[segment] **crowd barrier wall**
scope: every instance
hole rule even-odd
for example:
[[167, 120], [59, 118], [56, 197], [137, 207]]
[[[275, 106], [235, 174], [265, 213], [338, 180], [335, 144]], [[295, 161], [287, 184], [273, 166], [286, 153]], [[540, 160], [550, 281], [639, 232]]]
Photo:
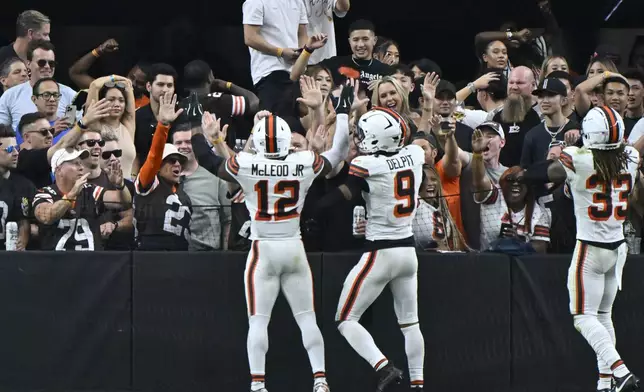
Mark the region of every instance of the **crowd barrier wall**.
[[[249, 380], [246, 346], [247, 321], [243, 281], [246, 253], [93, 252], [1, 252], [0, 263], [0, 391], [128, 391], [155, 392], [248, 391]], [[419, 254], [419, 314], [426, 345], [425, 378], [429, 390], [453, 391], [516, 392], [550, 391], [575, 392], [594, 390], [596, 370], [593, 352], [572, 325], [565, 282], [571, 257], [551, 255], [514, 258], [493, 254], [449, 255]], [[373, 370], [350, 347], [336, 329], [334, 317], [344, 278], [359, 258], [359, 254], [309, 254], [315, 286], [316, 311], [325, 341], [328, 380], [334, 392], [375, 391]], [[311, 390], [310, 369], [299, 331], [283, 296], [279, 297], [269, 327], [270, 346], [267, 358], [267, 387], [269, 391], [296, 392]], [[618, 294], [614, 310], [618, 349], [635, 374], [644, 374], [644, 257], [631, 257], [625, 268], [623, 291]], [[387, 288], [360, 322], [372, 333], [377, 344], [393, 362], [406, 369], [403, 338], [394, 315], [391, 294]]]

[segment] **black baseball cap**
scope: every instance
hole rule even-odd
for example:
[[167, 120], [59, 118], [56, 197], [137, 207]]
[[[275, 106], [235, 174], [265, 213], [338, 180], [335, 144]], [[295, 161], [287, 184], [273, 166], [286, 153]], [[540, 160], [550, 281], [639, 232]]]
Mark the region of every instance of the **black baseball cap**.
[[456, 89], [455, 85], [450, 82], [446, 80], [441, 79], [436, 89], [436, 96], [438, 97], [439, 95], [447, 93], [447, 95], [451, 97], [451, 98], [455, 98], [456, 96]]
[[547, 78], [543, 80], [543, 81], [537, 89], [532, 92], [532, 95], [538, 96], [544, 93], [549, 93], [563, 96], [567, 96], [567, 89], [565, 85], [559, 79], [551, 78]]

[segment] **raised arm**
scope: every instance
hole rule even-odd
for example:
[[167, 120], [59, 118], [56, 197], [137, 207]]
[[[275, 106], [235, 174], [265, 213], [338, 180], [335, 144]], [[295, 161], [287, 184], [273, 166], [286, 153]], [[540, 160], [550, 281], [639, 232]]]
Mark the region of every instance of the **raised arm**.
[[331, 149], [321, 154], [324, 160], [324, 166], [321, 171], [321, 175], [325, 176], [331, 172], [338, 164], [346, 158], [349, 152], [349, 114], [354, 105], [361, 103], [356, 99], [357, 91], [359, 88], [359, 80], [351, 79], [342, 87], [341, 95], [336, 108], [336, 126]]
[[113, 39], [108, 39], [108, 40], [79, 59], [70, 67], [68, 73], [70, 78], [76, 85], [80, 89], [87, 89], [95, 79], [87, 73], [96, 60], [104, 54], [113, 52], [118, 50], [118, 43]]
[[475, 201], [481, 203], [485, 200], [493, 189], [493, 185], [486, 173], [484, 162], [482, 154], [489, 144], [489, 139], [485, 138], [480, 130], [475, 130], [473, 134], [472, 143], [473, 154], [471, 159], [473, 187], [473, 196]]
[[49, 163], [55, 152], [64, 148], [75, 148], [83, 132], [103, 118], [109, 116], [110, 105], [108, 101], [104, 99], [100, 101], [88, 101], [91, 102], [85, 111], [83, 118], [66, 134], [55, 144], [47, 150], [47, 159]]
[[324, 46], [327, 42], [328, 38], [326, 34], [315, 34], [309, 38], [307, 43], [304, 47], [298, 58], [292, 68], [290, 72], [290, 78], [292, 81], [296, 81], [305, 73], [308, 63], [310, 57], [314, 50], [318, 49]]
[[431, 121], [433, 117], [433, 105], [437, 86], [440, 81], [440, 77], [436, 73], [432, 72], [433, 73], [426, 74], [421, 88], [421, 92], [423, 97], [423, 101], [422, 114], [418, 131], [429, 135], [431, 132]]
[[162, 164], [163, 149], [167, 140], [169, 130], [171, 123], [183, 112], [183, 108], [175, 111], [177, 97], [169, 92], [160, 97], [160, 101], [157, 127], [154, 133], [150, 150], [146, 160], [141, 169], [137, 178], [138, 186], [142, 189], [147, 189], [153, 182]]

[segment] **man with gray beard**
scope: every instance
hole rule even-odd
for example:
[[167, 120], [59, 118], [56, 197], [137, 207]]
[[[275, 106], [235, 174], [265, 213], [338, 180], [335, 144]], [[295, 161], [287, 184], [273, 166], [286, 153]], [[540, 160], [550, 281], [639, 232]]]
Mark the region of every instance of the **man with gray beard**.
[[504, 130], [506, 143], [501, 152], [500, 159], [501, 164], [507, 167], [511, 167], [520, 164], [522, 148], [525, 136], [529, 130], [537, 126], [541, 121], [540, 115], [534, 107], [532, 92], [536, 87], [536, 82], [532, 70], [524, 66], [520, 66], [512, 69], [508, 82], [508, 95], [503, 105], [489, 114], [488, 119], [501, 124]]

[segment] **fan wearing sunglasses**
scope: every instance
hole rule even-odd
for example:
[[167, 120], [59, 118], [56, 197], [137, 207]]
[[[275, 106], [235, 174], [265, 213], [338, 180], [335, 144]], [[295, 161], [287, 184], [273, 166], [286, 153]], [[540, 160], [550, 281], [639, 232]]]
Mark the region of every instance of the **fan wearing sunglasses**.
[[24, 141], [21, 146], [18, 162], [18, 171], [33, 182], [38, 188], [52, 184], [52, 179], [50, 169], [51, 158], [56, 151], [62, 148], [76, 147], [84, 130], [80, 127], [87, 128], [102, 117], [107, 116], [109, 109], [109, 104], [105, 101], [90, 104], [85, 111], [84, 116], [65, 136], [52, 146], [52, 138], [54, 131], [47, 120], [44, 114], [38, 112], [25, 114], [19, 123], [18, 130], [22, 135]]
[[[37, 111], [37, 109], [32, 100], [33, 92], [33, 88], [40, 79], [54, 77], [57, 64], [55, 54], [55, 49], [52, 43], [48, 41], [38, 40], [34, 40], [29, 43], [27, 51], [27, 66], [30, 72], [29, 83], [23, 83], [9, 89], [0, 97], [0, 123], [7, 124], [11, 124], [13, 129], [17, 129], [19, 122], [23, 115]], [[66, 111], [66, 107], [71, 104], [76, 94], [74, 90], [64, 84], [59, 84], [59, 87], [61, 96], [57, 103], [57, 113], [58, 117], [63, 117]]]
[[[133, 222], [133, 209], [129, 206], [124, 206], [120, 211], [107, 211], [101, 218], [101, 234], [104, 240], [104, 246], [105, 250], [131, 250], [133, 247], [134, 231]], [[121, 163], [123, 154], [117, 138], [112, 135], [106, 135], [102, 140], [106, 143], [102, 148], [100, 163], [100, 168], [109, 178], [113, 172], [118, 172], [123, 173]], [[134, 183], [125, 178], [125, 186], [129, 189], [131, 194], [135, 194]]]
[[100, 186], [107, 187], [109, 186], [110, 182], [105, 172], [101, 171], [100, 162], [103, 147], [105, 146], [105, 142], [102, 138], [99, 132], [90, 129], [82, 134], [76, 146], [76, 150], [87, 150], [90, 154], [82, 160], [85, 172], [89, 173], [88, 183]]
[[108, 116], [100, 121], [96, 128], [104, 138], [108, 135], [118, 138], [122, 153], [121, 164], [125, 178], [130, 178], [132, 174], [132, 168], [136, 154], [134, 142], [135, 126], [135, 103], [134, 92], [131, 81], [126, 77], [114, 75], [98, 78], [91, 83], [88, 93], [88, 100], [96, 100], [105, 99], [112, 105]]
[[35, 188], [29, 180], [13, 171], [17, 168], [19, 147], [16, 142], [15, 133], [9, 126], [0, 123], [0, 250], [5, 250], [6, 230], [6, 222], [15, 222], [18, 224], [19, 232], [16, 250], [25, 250], [29, 239], [30, 227], [28, 219], [29, 217], [29, 204], [35, 193]]

